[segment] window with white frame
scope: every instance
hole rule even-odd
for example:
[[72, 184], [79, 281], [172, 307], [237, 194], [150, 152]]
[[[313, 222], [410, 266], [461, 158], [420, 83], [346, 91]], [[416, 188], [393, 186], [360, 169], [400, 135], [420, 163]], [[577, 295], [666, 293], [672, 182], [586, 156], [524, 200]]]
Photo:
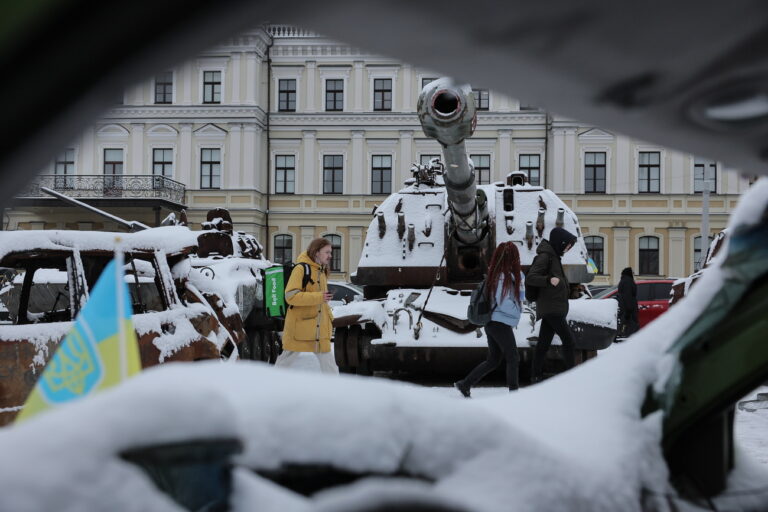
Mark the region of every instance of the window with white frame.
[[476, 110], [480, 110], [485, 111], [489, 110], [489, 91], [486, 89], [472, 89], [473, 94], [476, 108]]
[[323, 160], [323, 194], [343, 194], [343, 155], [324, 155]]
[[384, 78], [376, 78], [374, 81], [374, 111], [392, 111], [392, 79]]
[[486, 154], [469, 155], [474, 165], [476, 180], [476, 184], [481, 185], [490, 183], [490, 155]]
[[644, 151], [639, 153], [638, 158], [638, 189], [640, 193], [660, 193], [660, 152], [654, 151]]
[[639, 238], [639, 273], [642, 275], [659, 275], [659, 238], [654, 236], [644, 236]]
[[440, 158], [440, 155], [436, 154], [424, 154], [420, 155], [420, 164], [423, 165], [428, 165], [432, 159], [436, 158]]
[[391, 155], [372, 155], [372, 162], [371, 185], [371, 194], [391, 194], [392, 172], [392, 159]]
[[202, 189], [219, 189], [221, 186], [221, 152], [220, 148], [201, 148], [201, 156], [200, 181]]
[[295, 194], [295, 155], [276, 155], [275, 160], [275, 194]]
[[296, 112], [296, 79], [280, 79], [278, 82], [278, 111], [285, 112]]
[[584, 152], [584, 159], [585, 193], [606, 193], [606, 152]]
[[117, 175], [122, 175], [124, 167], [123, 154], [123, 149], [119, 148], [105, 148], [103, 166], [105, 195], [109, 196], [122, 194], [118, 191], [122, 188], [122, 179]]
[[203, 103], [208, 104], [221, 104], [221, 71], [203, 71]]
[[326, 82], [326, 94], [325, 103], [326, 101], [325, 110], [328, 111], [343, 111], [344, 79], [328, 79]]
[[527, 173], [528, 179], [528, 183], [535, 186], [541, 186], [541, 178], [540, 174], [541, 170], [540, 161], [540, 154], [519, 154], [519, 163], [518, 170]]
[[273, 261], [274, 263], [283, 264], [288, 263], [292, 261], [293, 242], [293, 238], [291, 235], [279, 234], [274, 237], [274, 250]]
[[694, 164], [694, 193], [700, 193], [707, 189], [712, 193], [716, 192], [717, 163], [709, 161], [701, 161], [697, 160]]
[[74, 179], [72, 176], [75, 170], [75, 152], [74, 148], [67, 148], [57, 156], [54, 167], [54, 172], [55, 176], [54, 181], [54, 188], [72, 188], [74, 185]]
[[600, 275], [604, 274], [604, 241], [602, 237], [598, 236], [586, 236], [584, 239], [589, 256], [595, 264]]
[[165, 71], [155, 76], [155, 104], [172, 104], [173, 82], [173, 71]]
[[324, 238], [331, 242], [332, 252], [331, 260], [330, 265], [330, 270], [336, 272], [341, 272], [341, 259], [342, 255], [341, 236], [337, 235], [329, 234], [324, 236]]

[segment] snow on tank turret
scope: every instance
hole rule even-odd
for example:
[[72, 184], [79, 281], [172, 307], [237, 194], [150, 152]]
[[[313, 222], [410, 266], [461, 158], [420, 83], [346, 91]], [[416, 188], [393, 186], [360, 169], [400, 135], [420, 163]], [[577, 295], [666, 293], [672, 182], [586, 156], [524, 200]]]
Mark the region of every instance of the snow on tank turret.
[[[484, 358], [486, 347], [484, 332], [467, 322], [466, 313], [470, 292], [484, 278], [492, 252], [499, 243], [513, 241], [519, 248], [524, 271], [531, 265], [539, 243], [558, 225], [577, 236], [576, 246], [563, 257], [563, 266], [576, 298], [581, 284], [592, 281], [587, 251], [577, 217], [553, 191], [528, 184], [524, 172], [511, 172], [505, 182], [476, 186], [473, 162], [467, 156], [464, 141], [473, 134], [477, 120], [470, 86], [456, 86], [445, 78], [428, 83], [420, 94], [417, 109], [424, 133], [442, 144], [443, 159], [433, 159], [428, 165], [414, 165], [403, 189], [389, 196], [374, 212], [353, 283], [363, 286], [367, 300], [335, 308], [335, 355], [340, 368], [363, 373], [378, 369], [413, 369], [432, 373], [464, 369]], [[573, 300], [568, 318], [575, 335], [579, 355], [584, 358], [609, 345], [616, 336], [616, 301]], [[538, 331], [533, 310], [529, 306], [515, 334], [524, 362]], [[558, 337], [552, 352], [557, 351]]]

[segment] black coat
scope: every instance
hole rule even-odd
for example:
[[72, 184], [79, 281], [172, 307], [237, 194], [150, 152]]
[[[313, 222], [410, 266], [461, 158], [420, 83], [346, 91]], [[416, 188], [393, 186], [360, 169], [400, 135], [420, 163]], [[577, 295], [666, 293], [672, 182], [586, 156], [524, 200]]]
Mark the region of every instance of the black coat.
[[[539, 291], [536, 303], [536, 312], [539, 317], [551, 315], [560, 316], [566, 316], [569, 310], [569, 302], [570, 288], [562, 266], [560, 258], [548, 240], [542, 240], [537, 249], [537, 255], [526, 275], [526, 285], [538, 287]], [[557, 277], [560, 281], [557, 286], [551, 286], [550, 277]]]
[[637, 286], [631, 275], [624, 275], [621, 276], [617, 293], [620, 309], [623, 316], [626, 316], [638, 310], [637, 295]]

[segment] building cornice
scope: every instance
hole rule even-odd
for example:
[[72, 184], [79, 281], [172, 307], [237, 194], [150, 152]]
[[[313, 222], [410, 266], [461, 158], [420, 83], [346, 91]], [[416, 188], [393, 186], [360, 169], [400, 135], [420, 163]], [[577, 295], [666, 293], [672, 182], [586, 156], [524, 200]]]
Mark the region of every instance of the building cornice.
[[165, 106], [144, 105], [140, 106], [123, 106], [114, 108], [102, 115], [101, 119], [113, 121], [139, 119], [171, 121], [173, 119], [192, 119], [199, 118], [208, 122], [213, 119], [220, 119], [235, 118], [239, 120], [249, 119], [262, 125], [266, 120], [266, 114], [260, 106], [240, 105], [218, 105], [214, 107], [198, 105], [179, 105]]
[[[272, 113], [270, 121], [273, 128], [314, 125], [325, 126], [336, 126], [340, 125], [353, 126], [368, 126], [372, 125], [385, 126], [396, 126], [409, 125], [420, 126], [416, 113], [346, 112], [342, 113], [292, 113], [288, 114]], [[508, 130], [516, 128], [521, 129], [544, 128], [544, 116], [540, 114], [514, 113], [485, 113], [478, 116], [478, 127], [480, 131], [490, 129], [501, 129]]]

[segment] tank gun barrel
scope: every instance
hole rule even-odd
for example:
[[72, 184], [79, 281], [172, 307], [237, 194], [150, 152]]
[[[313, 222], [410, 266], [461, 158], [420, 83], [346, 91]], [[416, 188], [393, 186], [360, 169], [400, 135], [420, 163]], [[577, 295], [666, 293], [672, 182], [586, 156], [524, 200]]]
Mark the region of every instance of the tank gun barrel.
[[149, 229], [149, 226], [137, 221], [128, 221], [117, 216], [108, 213], [100, 209], [46, 187], [40, 187], [40, 190], [69, 204], [80, 207], [102, 216], [128, 229], [133, 232]]
[[467, 156], [464, 140], [473, 134], [476, 123], [476, 111], [473, 96], [468, 86], [455, 86], [447, 79], [440, 79], [426, 85], [419, 96], [417, 108], [419, 120], [426, 136], [435, 139], [441, 144], [445, 162], [444, 181], [446, 187], [449, 206], [455, 217], [454, 222], [457, 238], [466, 243], [472, 243], [480, 238], [487, 221], [487, 208], [484, 194], [476, 188], [474, 169]]

